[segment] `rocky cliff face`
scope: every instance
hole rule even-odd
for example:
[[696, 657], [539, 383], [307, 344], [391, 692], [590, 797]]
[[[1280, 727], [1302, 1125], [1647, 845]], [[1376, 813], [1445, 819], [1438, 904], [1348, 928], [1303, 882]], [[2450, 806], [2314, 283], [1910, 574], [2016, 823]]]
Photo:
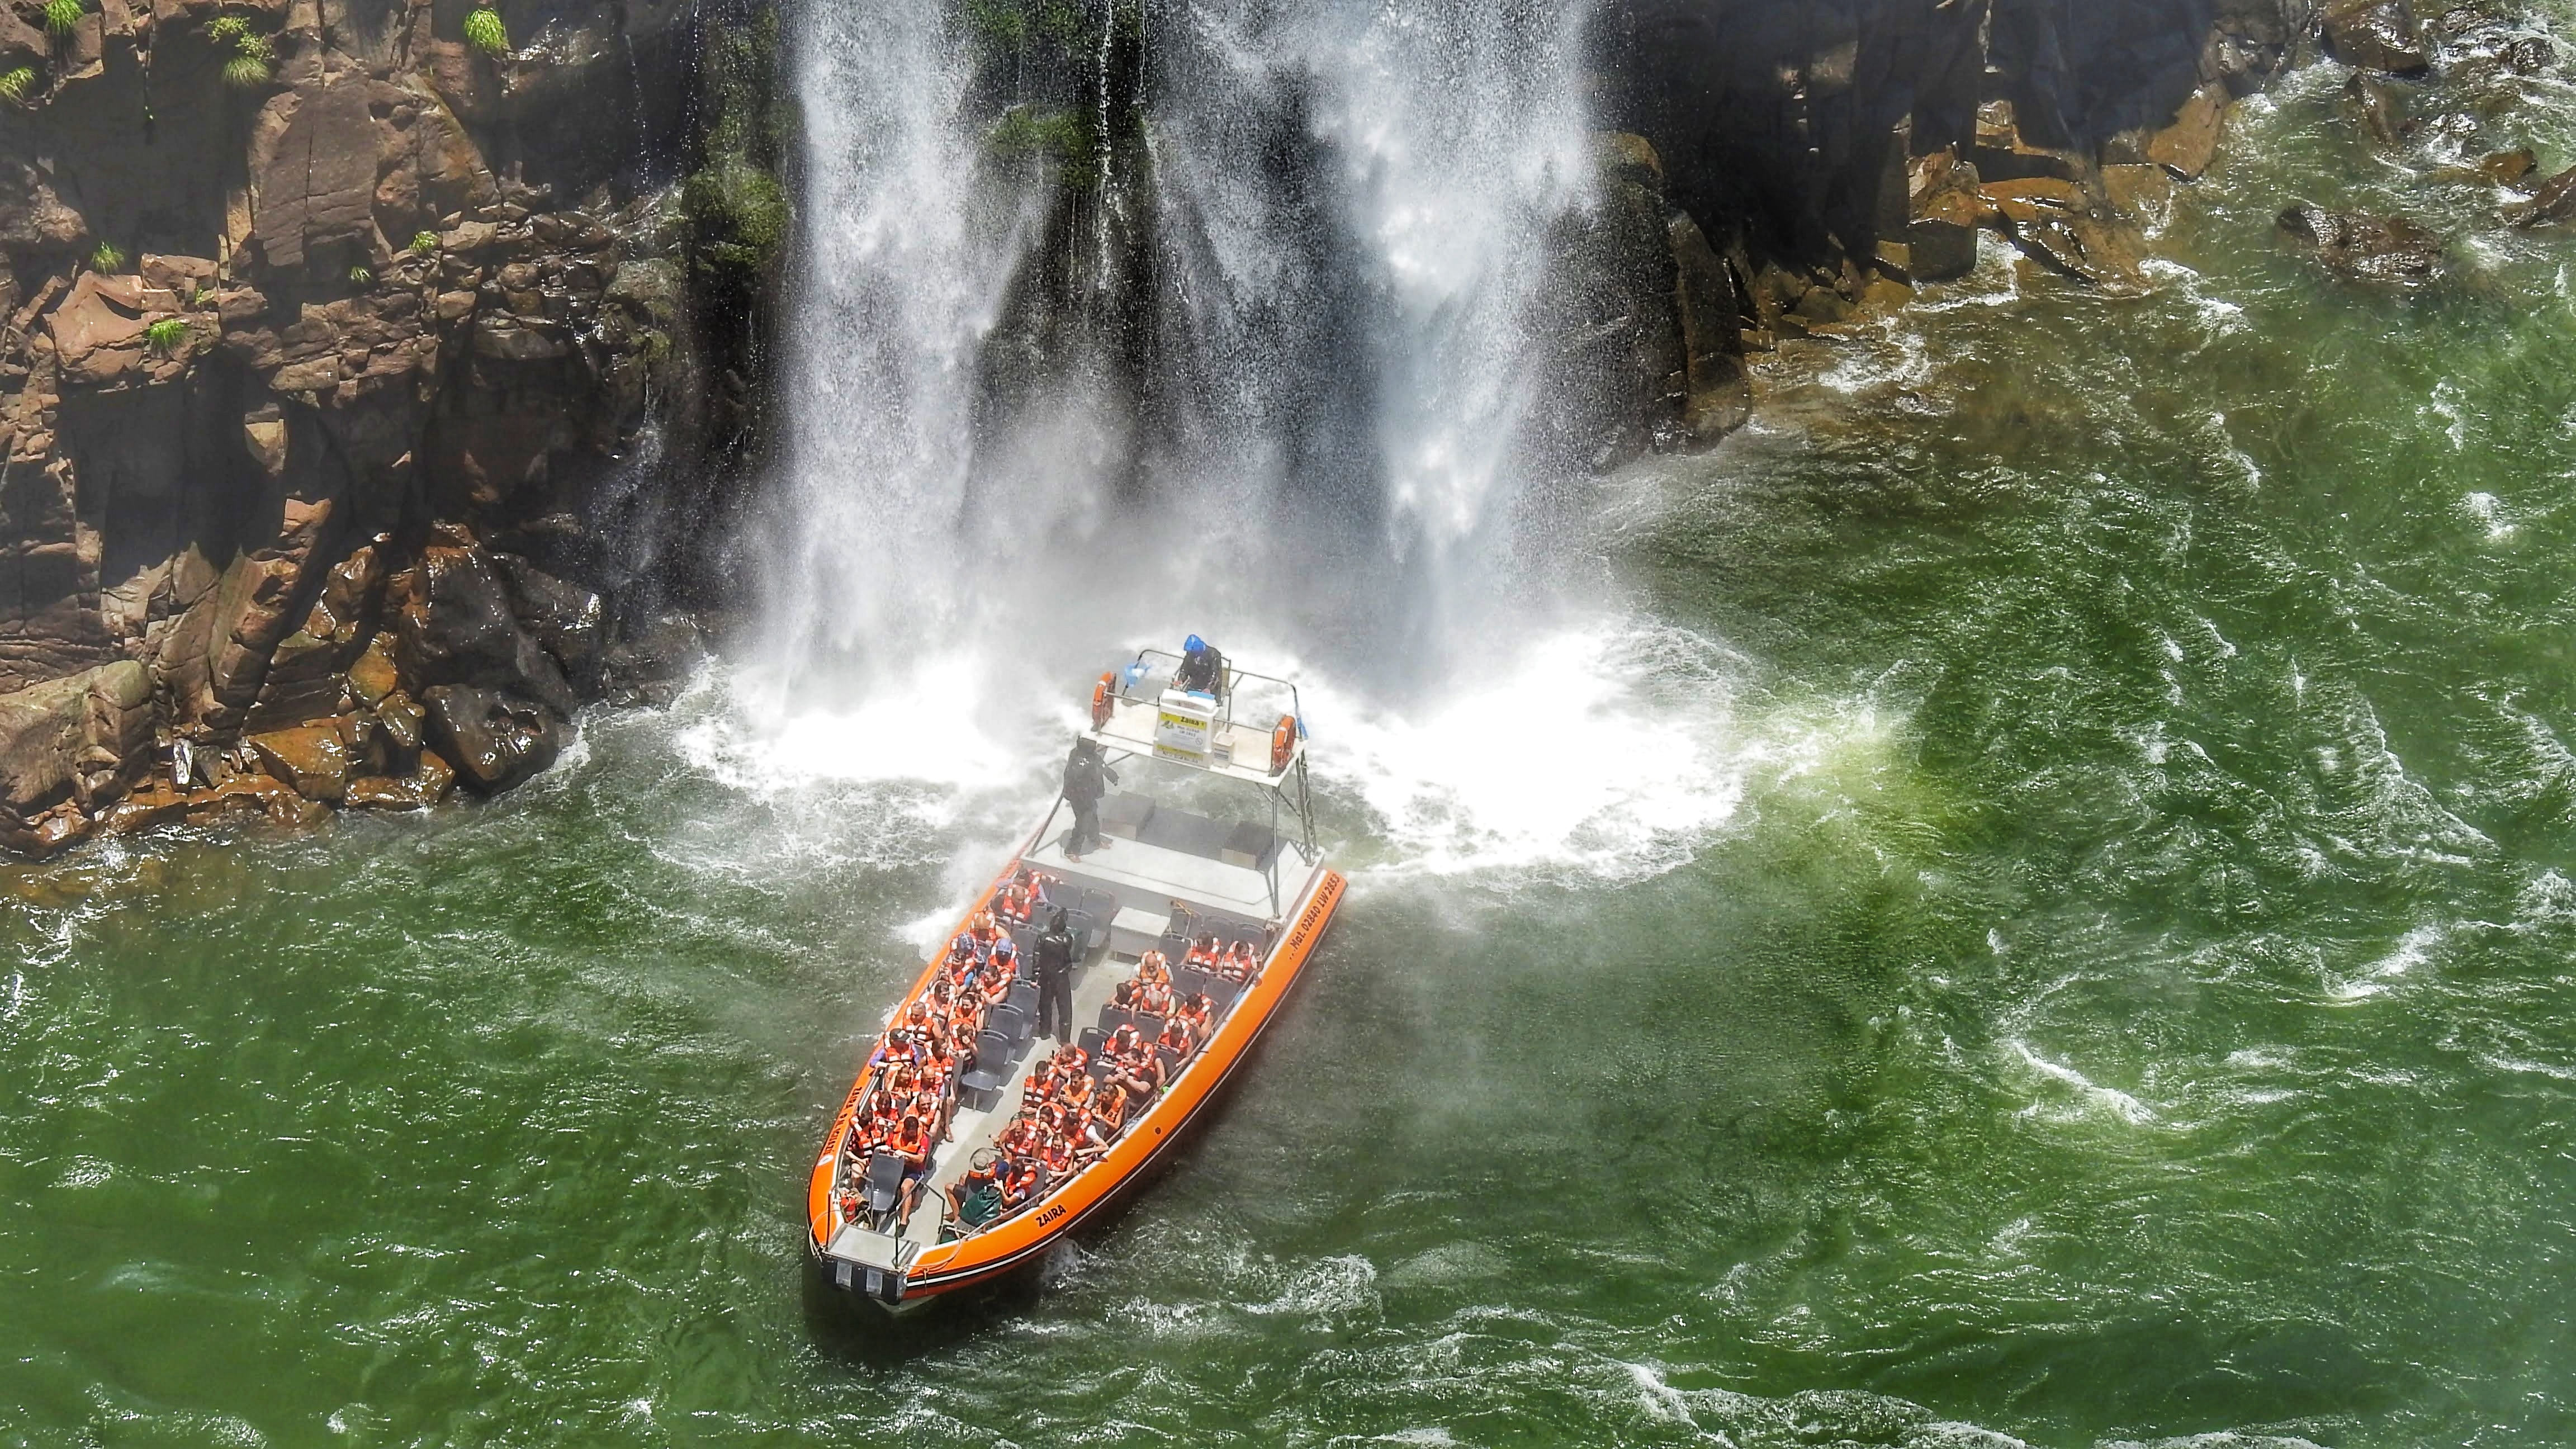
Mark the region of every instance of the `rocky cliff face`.
[[[452, 766], [495, 788], [519, 767], [476, 768], [508, 734], [537, 754], [579, 699], [667, 675], [676, 645], [648, 608], [692, 561], [661, 556], [656, 526], [709, 501], [657, 488], [652, 469], [737, 447], [747, 429], [738, 374], [776, 237], [758, 194], [737, 75], [706, 66], [711, 14], [667, 0], [512, 7], [520, 47], [454, 4], [166, 3], [144, 9], [106, 0], [78, 14], [0, 8], [0, 843], [39, 849], [134, 816], [109, 809], [148, 778], [162, 782], [151, 819], [252, 807], [299, 819], [306, 801], [408, 803], [440, 794]], [[683, 124], [687, 101], [737, 134]]]

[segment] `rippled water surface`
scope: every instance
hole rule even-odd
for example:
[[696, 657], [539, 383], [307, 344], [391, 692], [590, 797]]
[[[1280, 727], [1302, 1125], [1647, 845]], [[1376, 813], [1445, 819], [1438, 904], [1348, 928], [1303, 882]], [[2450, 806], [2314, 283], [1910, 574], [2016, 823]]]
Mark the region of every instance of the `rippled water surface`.
[[[512, 799], [412, 822], [347, 821], [309, 841], [133, 841], [0, 878], [0, 1437], [40, 1444], [819, 1443], [2103, 1444], [2554, 1445], [2576, 1440], [2569, 1253], [2576, 1250], [2576, 689], [2576, 252], [2492, 224], [2492, 194], [2412, 178], [2345, 139], [2323, 71], [2256, 105], [2216, 174], [2177, 205], [2156, 294], [2113, 302], [1991, 264], [1878, 334], [1786, 361], [1766, 420], [1713, 455], [1604, 481], [1599, 542], [1633, 602], [1537, 647], [1523, 674], [1404, 715], [1319, 692], [1326, 828], [1358, 888], [1254, 1070], [1184, 1163], [1026, 1286], [900, 1334], [811, 1296], [800, 1265], [802, 1166], [918, 936], [1005, 847], [1050, 753], [1035, 730], [945, 760], [940, 780], [784, 766], [739, 730], [722, 677], [666, 714], [591, 720], [578, 758]], [[2410, 210], [2454, 238], [2455, 275], [2409, 296], [2336, 287], [2274, 245], [2269, 216], [2291, 194]], [[1538, 691], [1525, 754], [1450, 750], [1443, 731]], [[2575, 159], [2542, 104], [2522, 124], [2554, 167]]]

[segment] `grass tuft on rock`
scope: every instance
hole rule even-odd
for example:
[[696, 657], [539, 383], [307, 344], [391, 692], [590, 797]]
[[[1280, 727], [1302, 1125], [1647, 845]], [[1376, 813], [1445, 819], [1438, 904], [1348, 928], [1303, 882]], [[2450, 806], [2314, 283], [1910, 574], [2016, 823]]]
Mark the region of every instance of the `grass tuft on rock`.
[[221, 75], [225, 83], [237, 88], [250, 89], [266, 84], [274, 74], [274, 53], [270, 40], [265, 36], [250, 32], [244, 26], [233, 33], [231, 39], [236, 54], [222, 66]]
[[440, 244], [435, 232], [428, 230], [419, 230], [410, 240], [408, 248], [413, 254], [421, 256], [432, 256], [438, 252]]
[[127, 255], [112, 242], [101, 240], [88, 257], [93, 270], [103, 273], [118, 273], [126, 267]]
[[86, 12], [85, 0], [46, 0], [44, 8], [45, 25], [48, 32], [58, 39], [69, 37]]
[[148, 345], [156, 352], [166, 355], [176, 351], [187, 339], [188, 329], [183, 320], [173, 317], [165, 317], [152, 322], [144, 328], [144, 336]]
[[364, 287], [372, 285], [375, 279], [371, 269], [362, 264], [350, 267], [347, 274], [348, 280], [355, 286]]
[[22, 103], [34, 92], [38, 78], [36, 70], [30, 66], [21, 66], [0, 72], [0, 100], [15, 103]]
[[463, 23], [463, 37], [468, 45], [491, 56], [502, 56], [510, 50], [507, 29], [497, 11], [487, 6], [472, 10]]

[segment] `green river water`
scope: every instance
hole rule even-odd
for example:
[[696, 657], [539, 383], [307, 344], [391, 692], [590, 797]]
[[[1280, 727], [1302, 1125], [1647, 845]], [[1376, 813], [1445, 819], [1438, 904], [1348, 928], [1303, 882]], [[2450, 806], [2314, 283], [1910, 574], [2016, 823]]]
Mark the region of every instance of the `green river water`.
[[[1356, 890], [1260, 1059], [1185, 1161], [1028, 1284], [895, 1332], [812, 1292], [801, 1257], [803, 1172], [876, 1014], [913, 967], [907, 935], [991, 865], [1043, 777], [1042, 741], [976, 787], [868, 779], [781, 789], [738, 767], [717, 680], [670, 711], [591, 719], [575, 759], [514, 797], [411, 821], [349, 820], [310, 840], [150, 838], [0, 873], [0, 1442], [31, 1444], [1461, 1444], [2549, 1446], [2576, 1442], [2576, 688], [2576, 251], [2492, 224], [2492, 195], [2425, 181], [2364, 152], [2319, 71], [2249, 110], [2215, 173], [2179, 203], [2153, 296], [2111, 301], [1993, 263], [1871, 337], [1784, 358], [1764, 420], [1708, 457], [1648, 465], [1600, 485], [1598, 547], [1621, 581], [1631, 696], [1587, 706], [1550, 743], [1615, 753], [1669, 711], [1679, 811], [1610, 791], [1511, 835], [1459, 781], [1407, 786], [1395, 728], [1318, 730], [1326, 831]], [[2338, 286], [2274, 243], [2270, 215], [2290, 194], [2412, 211], [2454, 238], [2455, 275], [2411, 295]], [[2557, 104], [2515, 117], [2554, 168], [2576, 159]]]

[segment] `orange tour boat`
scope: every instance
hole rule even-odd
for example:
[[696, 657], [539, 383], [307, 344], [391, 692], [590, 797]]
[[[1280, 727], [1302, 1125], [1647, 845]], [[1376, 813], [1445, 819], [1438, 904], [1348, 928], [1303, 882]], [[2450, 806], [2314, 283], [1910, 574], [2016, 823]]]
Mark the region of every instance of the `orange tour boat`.
[[[1163, 1160], [1251, 1053], [1330, 923], [1347, 886], [1316, 849], [1302, 715], [1293, 683], [1240, 671], [1195, 648], [1188, 658], [1150, 649], [1099, 678], [1091, 693], [1088, 750], [1125, 787], [1098, 800], [1096, 839], [1074, 839], [1074, 813], [1060, 797], [887, 1017], [813, 1164], [809, 1189], [809, 1245], [830, 1283], [897, 1312], [1033, 1264]], [[1072, 1018], [1040, 1037], [1040, 953], [1067, 960]]]

